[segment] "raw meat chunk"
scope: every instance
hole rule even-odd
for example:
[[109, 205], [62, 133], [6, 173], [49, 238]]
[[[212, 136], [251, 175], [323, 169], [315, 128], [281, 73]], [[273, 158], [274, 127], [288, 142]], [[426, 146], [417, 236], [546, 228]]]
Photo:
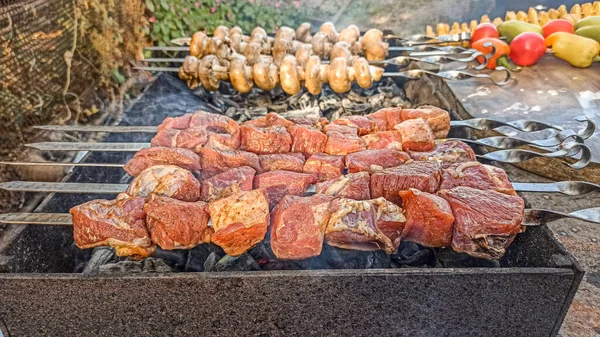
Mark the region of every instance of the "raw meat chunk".
[[200, 161], [202, 170], [200, 174], [201, 180], [207, 179], [218, 174], [226, 171], [232, 168], [236, 168], [244, 166], [250, 166], [258, 172], [260, 172], [260, 165], [258, 155], [245, 151], [221, 149], [203, 148], [198, 152], [200, 156]]
[[482, 164], [475, 161], [473, 162], [457, 163], [443, 170], [442, 181], [439, 189], [451, 189], [460, 186], [464, 186], [482, 190], [492, 190], [507, 194], [515, 195], [516, 193], [512, 187], [507, 175], [503, 169], [496, 167]]
[[230, 149], [235, 150], [239, 148], [241, 144], [241, 132], [238, 128], [234, 133], [230, 134], [224, 133], [220, 133], [209, 131], [207, 131], [207, 137], [208, 139], [205, 145], [205, 147], [221, 149]]
[[292, 141], [291, 135], [288, 132], [284, 126], [276, 126], [263, 128], [250, 125], [241, 125], [241, 149], [258, 154], [281, 153], [290, 152]]
[[432, 161], [437, 161], [444, 169], [455, 163], [475, 161], [476, 160], [476, 156], [472, 149], [464, 142], [453, 140], [445, 141], [436, 145], [435, 150], [428, 152], [410, 152], [411, 157], [415, 160], [419, 161], [423, 161], [427, 160]]
[[441, 139], [446, 138], [450, 130], [450, 116], [448, 112], [440, 108], [433, 106], [422, 106], [416, 109], [403, 109], [401, 115], [403, 121], [413, 119], [422, 118], [428, 123], [436, 139]]
[[402, 236], [404, 240], [411, 241], [429, 247], [447, 247], [451, 244], [454, 219], [450, 205], [442, 198], [436, 195], [414, 189], [405, 190], [400, 192], [403, 207], [406, 212], [406, 216], [407, 222]]
[[149, 167], [157, 165], [174, 165], [192, 171], [196, 171], [200, 170], [200, 157], [191, 150], [182, 148], [162, 147], [152, 147], [143, 149], [137, 152], [131, 160], [124, 166], [124, 170], [132, 176], [136, 176]]
[[458, 252], [464, 252], [472, 256], [491, 259], [498, 259], [503, 256], [507, 248], [521, 230], [521, 226], [524, 210], [524, 200], [517, 196], [513, 196], [494, 191], [487, 191], [479, 190], [468, 187], [457, 187], [450, 190], [443, 190], [438, 193], [450, 204], [455, 220], [452, 241], [452, 248]]
[[432, 151], [435, 147], [435, 138], [428, 124], [423, 119], [419, 118], [420, 119], [413, 119], [407, 120], [395, 126], [395, 128], [400, 132], [403, 143], [403, 149], [410, 151]]
[[147, 197], [151, 194], [155, 194], [159, 196], [169, 197], [184, 201], [198, 201], [200, 198], [200, 182], [195, 178], [191, 172], [177, 166], [171, 165], [157, 165], [149, 168], [141, 172], [128, 186], [127, 193], [132, 196], [143, 197]]
[[212, 242], [223, 248], [224, 252], [232, 256], [238, 256], [242, 254], [264, 239], [267, 230], [269, 219], [269, 208], [267, 199], [262, 190], [253, 190], [236, 193], [226, 198], [216, 200], [209, 203], [209, 212], [214, 232], [212, 238]]
[[304, 173], [308, 173], [312, 174], [316, 176], [318, 181], [324, 181], [333, 179], [338, 177], [342, 175], [345, 167], [344, 162], [344, 157], [342, 156], [329, 155], [320, 153], [316, 153], [309, 157], [305, 163], [303, 170]]
[[159, 131], [151, 141], [151, 146], [156, 147], [171, 147], [184, 148], [196, 151], [205, 146], [208, 140], [208, 135], [205, 129], [201, 127], [194, 128], [190, 128], [182, 130], [174, 129]]
[[268, 197], [271, 208], [276, 206], [285, 195], [303, 195], [310, 184], [316, 184], [316, 178], [313, 174], [300, 173], [287, 171], [275, 170], [257, 175], [254, 180], [254, 189], [264, 189]]
[[411, 162], [403, 165], [387, 169], [373, 174], [370, 181], [371, 195], [372, 198], [383, 197], [392, 202], [401, 205], [402, 200], [398, 192], [412, 188], [426, 192], [435, 193], [439, 186], [441, 179], [441, 170], [438, 164], [434, 162]]
[[370, 119], [365, 116], [355, 115], [347, 116], [341, 117], [335, 120], [333, 124], [350, 126], [357, 129], [358, 135], [361, 136], [374, 132], [378, 130], [376, 122]]
[[234, 120], [226, 116], [217, 114], [210, 113], [203, 111], [197, 111], [191, 116], [190, 123], [190, 127], [202, 127], [206, 129], [208, 139], [205, 147], [217, 148], [236, 149], [240, 147], [240, 127]]
[[[296, 117], [292, 117], [286, 118], [290, 121], [297, 125], [310, 126], [317, 128], [318, 130], [322, 130], [324, 126], [326, 126], [330, 122], [326, 119], [328, 118], [320, 117], [320, 118], [305, 116], [298, 116]], [[289, 128], [288, 126], [288, 130], [289, 132]]]
[[325, 195], [317, 194], [310, 197], [303, 197], [286, 195], [275, 208], [271, 217], [271, 248], [276, 257], [282, 259], [304, 259], [320, 255], [322, 248], [324, 237], [324, 232], [329, 220], [331, 213], [329, 209], [330, 203], [333, 198]]
[[158, 127], [158, 131], [169, 130], [173, 129], [180, 130], [186, 129], [190, 127], [190, 122], [192, 115], [191, 113], [188, 113], [178, 117], [167, 117]]
[[316, 183], [316, 193], [329, 195], [340, 198], [345, 198], [357, 200], [370, 200], [370, 175], [366, 172], [361, 172], [357, 173], [353, 173], [323, 182]]
[[309, 156], [316, 153], [321, 153], [325, 151], [325, 146], [328, 140], [327, 136], [318, 129], [311, 126], [295, 125], [288, 128], [288, 131], [292, 138], [291, 152], [299, 152], [308, 157]]
[[396, 131], [381, 131], [377, 132], [363, 136], [362, 138], [368, 150], [377, 149], [392, 149], [396, 150], [401, 151], [403, 150], [402, 143], [402, 138], [400, 132]]
[[332, 213], [329, 222], [325, 231], [325, 239], [328, 244], [334, 246], [341, 248], [368, 251], [383, 250], [391, 254], [394, 250], [393, 243], [377, 226], [377, 207], [370, 201], [359, 201], [341, 198], [331, 201], [331, 209]]
[[292, 126], [294, 123], [280, 116], [276, 113], [269, 113], [263, 117], [258, 118], [253, 120], [246, 121], [243, 125], [252, 126], [263, 128], [277, 126], [281, 126], [285, 128]]
[[328, 138], [325, 147], [325, 153], [336, 155], [345, 155], [366, 149], [366, 146], [363, 140], [358, 136], [356, 128], [348, 126], [334, 124], [330, 124], [325, 127], [325, 133]]
[[345, 159], [346, 165], [348, 169], [348, 172], [353, 173], [365, 171], [366, 172], [373, 173], [384, 169], [401, 165], [410, 160], [410, 156], [404, 152], [388, 149], [383, 149], [379, 150], [367, 150], [354, 153], [347, 155]]
[[190, 249], [200, 244], [210, 242], [212, 234], [212, 230], [208, 225], [209, 216], [207, 203], [203, 202], [188, 202], [180, 201], [175, 199], [150, 195], [147, 202], [144, 206], [144, 210], [146, 214], [147, 227], [153, 242], [163, 249], [167, 250], [180, 249]]
[[386, 237], [390, 239], [393, 249], [393, 253], [397, 250], [401, 242], [403, 232], [406, 225], [406, 219], [401, 208], [393, 203], [383, 198], [372, 199], [371, 201], [376, 208], [376, 226]]
[[401, 114], [403, 109], [400, 107], [392, 107], [388, 108], [384, 108], [377, 111], [366, 116], [370, 119], [376, 122], [379, 131], [390, 131], [395, 130], [395, 126], [401, 123], [402, 119]]
[[118, 256], [137, 255], [141, 257], [149, 256], [153, 251], [153, 246], [146, 226], [144, 208], [144, 198], [130, 196], [125, 193], [120, 193], [115, 200], [93, 200], [74, 207], [70, 209], [73, 225], [74, 239], [78, 248], [85, 249], [107, 245], [115, 248]]
[[248, 191], [253, 189], [253, 181], [256, 171], [252, 168], [248, 166], [243, 166], [241, 167], [231, 169], [202, 181], [201, 186], [201, 200], [206, 201], [211, 201], [229, 196], [232, 194], [242, 191]]
[[299, 153], [283, 153], [281, 154], [274, 154], [260, 155], [259, 159], [262, 172], [266, 172], [276, 170], [283, 170], [297, 172], [303, 172], [303, 167], [305, 162], [305, 158], [303, 154]]

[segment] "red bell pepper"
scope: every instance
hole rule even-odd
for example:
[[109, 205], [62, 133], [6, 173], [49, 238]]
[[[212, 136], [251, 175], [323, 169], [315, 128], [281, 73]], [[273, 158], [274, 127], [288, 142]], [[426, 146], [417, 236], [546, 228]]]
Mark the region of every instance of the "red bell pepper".
[[532, 32], [524, 32], [514, 38], [510, 45], [510, 57], [513, 62], [520, 66], [530, 66], [536, 63], [546, 52], [546, 44], [542, 35]]

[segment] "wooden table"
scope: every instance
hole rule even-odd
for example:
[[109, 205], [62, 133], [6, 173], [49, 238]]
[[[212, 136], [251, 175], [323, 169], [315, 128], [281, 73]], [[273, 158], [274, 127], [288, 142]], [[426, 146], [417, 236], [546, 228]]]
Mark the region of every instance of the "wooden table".
[[[600, 128], [600, 64], [596, 63], [592, 67], [584, 69], [576, 68], [551, 55], [546, 55], [535, 65], [518, 72], [513, 72], [513, 78], [507, 86], [499, 87], [485, 79], [476, 79], [461, 81], [447, 81], [448, 87], [457, 99], [457, 109], [462, 118], [491, 118], [507, 121], [525, 119], [546, 122], [577, 130], [582, 129], [585, 125], [573, 119], [583, 115], [593, 120]], [[584, 180], [600, 183], [600, 132], [597, 132], [585, 142], [593, 151], [593, 161], [584, 170], [574, 170], [556, 160], [540, 159], [531, 160], [518, 166], [534, 173], [556, 180]], [[508, 128], [502, 128], [497, 130], [502, 133], [523, 138], [545, 139], [554, 133], [549, 131], [541, 131], [534, 134], [523, 134]]]

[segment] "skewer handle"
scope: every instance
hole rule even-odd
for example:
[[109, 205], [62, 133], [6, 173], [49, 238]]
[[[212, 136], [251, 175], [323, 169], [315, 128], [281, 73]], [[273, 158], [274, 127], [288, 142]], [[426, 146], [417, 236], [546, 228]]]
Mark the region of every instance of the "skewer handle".
[[587, 194], [596, 191], [600, 191], [600, 185], [583, 181], [560, 181], [562, 182], [544, 183], [520, 183], [516, 182], [512, 183], [513, 188], [518, 191], [525, 192], [552, 193], [559, 193], [571, 196], [578, 196]]
[[506, 150], [501, 150], [484, 154], [485, 155], [477, 155], [477, 157], [489, 160], [502, 162], [505, 163], [519, 163], [540, 157], [551, 158], [569, 158], [577, 153], [581, 153], [580, 159], [576, 162], [572, 164], [567, 162], [563, 162], [564, 164], [569, 166], [574, 169], [581, 169], [588, 165], [591, 160], [591, 152], [590, 148], [583, 144], [575, 143], [569, 143], [559, 150], [554, 152], [546, 153], [540, 153], [532, 151], [518, 149]]
[[526, 226], [537, 226], [565, 218], [575, 219], [591, 223], [600, 224], [600, 207], [592, 208], [584, 209], [569, 213], [565, 213], [549, 210], [526, 210], [523, 222], [522, 224]]

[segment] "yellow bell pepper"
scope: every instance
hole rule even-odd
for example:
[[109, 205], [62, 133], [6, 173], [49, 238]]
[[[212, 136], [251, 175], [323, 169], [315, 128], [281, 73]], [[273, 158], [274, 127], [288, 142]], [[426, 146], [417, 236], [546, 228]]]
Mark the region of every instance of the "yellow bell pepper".
[[546, 38], [546, 46], [552, 48], [555, 56], [564, 60], [576, 67], [585, 68], [590, 66], [594, 61], [598, 60], [598, 56], [600, 53], [600, 43], [594, 40], [587, 38], [564, 32], [556, 32]]

